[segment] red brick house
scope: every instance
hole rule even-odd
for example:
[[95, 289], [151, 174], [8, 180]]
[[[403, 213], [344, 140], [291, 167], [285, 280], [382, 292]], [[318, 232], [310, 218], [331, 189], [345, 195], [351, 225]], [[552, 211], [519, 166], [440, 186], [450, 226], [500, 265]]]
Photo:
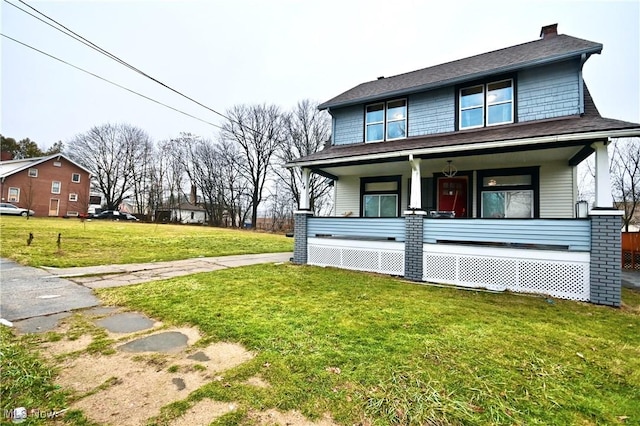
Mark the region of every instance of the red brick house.
[[36, 216], [76, 216], [86, 213], [89, 199], [91, 174], [88, 170], [61, 154], [54, 154], [49, 156], [16, 160], [0, 161], [0, 196], [2, 202], [8, 202], [17, 206], [34, 210]]

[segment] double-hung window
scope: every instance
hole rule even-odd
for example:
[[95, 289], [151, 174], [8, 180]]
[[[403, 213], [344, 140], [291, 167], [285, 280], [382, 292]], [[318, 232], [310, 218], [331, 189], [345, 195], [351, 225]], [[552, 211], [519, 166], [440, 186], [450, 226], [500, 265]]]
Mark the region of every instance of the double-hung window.
[[407, 118], [407, 103], [406, 99], [395, 100], [368, 105], [366, 109], [365, 138], [366, 142], [374, 142], [406, 138]]
[[59, 181], [52, 181], [51, 193], [54, 194], [60, 194], [61, 192], [61, 182]]
[[390, 177], [370, 178], [362, 178], [361, 183], [362, 202], [361, 213], [361, 217], [397, 217], [399, 210], [400, 188], [400, 178], [395, 176]]
[[514, 84], [513, 79], [507, 79], [499, 81], [462, 88], [459, 92], [459, 129], [467, 129], [511, 123], [514, 122], [514, 92], [513, 88]]
[[72, 173], [72, 177], [71, 181], [74, 183], [79, 183], [81, 175], [78, 173]]
[[10, 187], [8, 190], [8, 201], [11, 202], [19, 202], [20, 198], [20, 188], [14, 187]]

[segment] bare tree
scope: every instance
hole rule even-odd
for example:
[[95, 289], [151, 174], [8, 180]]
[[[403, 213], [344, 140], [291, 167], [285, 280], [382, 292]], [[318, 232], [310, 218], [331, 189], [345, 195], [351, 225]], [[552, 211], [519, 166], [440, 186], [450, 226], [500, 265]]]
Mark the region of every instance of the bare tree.
[[640, 210], [640, 138], [622, 138], [617, 140], [614, 144], [611, 154], [610, 170], [612, 187], [614, 198], [618, 208], [624, 209], [623, 224], [627, 233], [629, 230], [629, 225], [633, 224], [634, 217], [637, 210]]
[[89, 170], [94, 177], [98, 188], [106, 198], [106, 205], [108, 209], [117, 209], [125, 197], [133, 188], [135, 169], [139, 165], [150, 142], [149, 137], [142, 129], [126, 124], [106, 124], [94, 127], [87, 132], [76, 136], [68, 145], [69, 156]]
[[[330, 136], [330, 117], [326, 112], [317, 110], [317, 104], [309, 100], [301, 100], [296, 106], [284, 119], [285, 141], [277, 155], [278, 160], [283, 164], [301, 157], [312, 154], [323, 149]], [[309, 183], [310, 209], [318, 214], [327, 201], [331, 188], [331, 181], [323, 176], [312, 174]], [[292, 196], [296, 206], [300, 204], [300, 190], [302, 186], [302, 174], [299, 168], [286, 169], [280, 166], [273, 169], [278, 177], [277, 186], [282, 185]]]
[[249, 184], [249, 191], [251, 203], [251, 218], [252, 226], [255, 227], [257, 220], [259, 206], [263, 199], [264, 189], [271, 167], [271, 161], [277, 150], [281, 147], [283, 140], [281, 109], [274, 105], [238, 105], [227, 111], [228, 120], [223, 126], [221, 133], [221, 140], [237, 144], [243, 160], [238, 162], [239, 171]]

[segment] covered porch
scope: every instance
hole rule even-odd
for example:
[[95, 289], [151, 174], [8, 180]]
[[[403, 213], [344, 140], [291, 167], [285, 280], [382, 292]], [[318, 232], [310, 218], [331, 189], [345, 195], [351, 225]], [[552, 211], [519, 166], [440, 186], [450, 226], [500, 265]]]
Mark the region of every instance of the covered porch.
[[[620, 212], [613, 210], [608, 169], [607, 140], [586, 142], [522, 147], [442, 147], [428, 150], [387, 154], [384, 158], [331, 162], [303, 167], [303, 181], [313, 172], [335, 179], [335, 211], [332, 217], [313, 217], [308, 210], [308, 193], [304, 191], [296, 217], [294, 262], [398, 275], [413, 281], [438, 283], [493, 290], [543, 294], [555, 297], [616, 306], [620, 305]], [[596, 151], [596, 201], [590, 213], [577, 210], [577, 164]]]

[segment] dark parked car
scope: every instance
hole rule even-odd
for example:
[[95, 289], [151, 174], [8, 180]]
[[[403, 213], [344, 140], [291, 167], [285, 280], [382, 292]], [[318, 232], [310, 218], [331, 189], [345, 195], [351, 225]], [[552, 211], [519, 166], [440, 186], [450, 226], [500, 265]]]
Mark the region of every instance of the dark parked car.
[[28, 215], [33, 216], [35, 211], [29, 209], [21, 208], [9, 203], [0, 203], [0, 214], [13, 215], [27, 216]]
[[104, 219], [117, 220], [140, 221], [136, 217], [128, 213], [111, 210], [106, 210], [94, 215], [89, 218], [96, 219]]

